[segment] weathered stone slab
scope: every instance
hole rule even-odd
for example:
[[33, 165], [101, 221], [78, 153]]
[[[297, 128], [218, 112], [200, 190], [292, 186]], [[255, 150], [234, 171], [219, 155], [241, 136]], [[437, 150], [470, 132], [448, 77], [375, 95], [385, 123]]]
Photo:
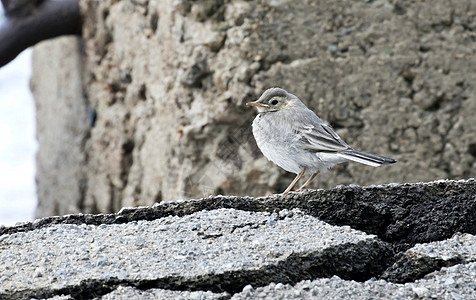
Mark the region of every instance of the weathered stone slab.
[[30, 231], [7, 234], [0, 237], [0, 298], [18, 299], [32, 297], [51, 297], [57, 295], [68, 294], [76, 298], [91, 296], [91, 290], [98, 296], [108, 293], [121, 284], [145, 288], [157, 288], [177, 290], [211, 290], [215, 292], [239, 292], [247, 283], [262, 287], [272, 282], [293, 283], [307, 279], [337, 275], [347, 279], [365, 280], [383, 271], [386, 261], [392, 254], [390, 246], [376, 237], [350, 228], [333, 226], [295, 210], [283, 210], [278, 213], [248, 212], [231, 209], [220, 209], [209, 211], [205, 210], [181, 217], [170, 216], [150, 221], [135, 221], [124, 224], [92, 225], [61, 224]]

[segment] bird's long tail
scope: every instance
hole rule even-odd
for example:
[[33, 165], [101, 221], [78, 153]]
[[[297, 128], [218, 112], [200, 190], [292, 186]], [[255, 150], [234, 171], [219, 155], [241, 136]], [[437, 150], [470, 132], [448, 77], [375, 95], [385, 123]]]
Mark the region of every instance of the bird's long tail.
[[338, 155], [346, 159], [357, 162], [375, 167], [382, 165], [394, 164], [397, 161], [393, 159], [373, 154], [362, 152], [354, 150], [348, 150], [340, 152], [339, 151]]

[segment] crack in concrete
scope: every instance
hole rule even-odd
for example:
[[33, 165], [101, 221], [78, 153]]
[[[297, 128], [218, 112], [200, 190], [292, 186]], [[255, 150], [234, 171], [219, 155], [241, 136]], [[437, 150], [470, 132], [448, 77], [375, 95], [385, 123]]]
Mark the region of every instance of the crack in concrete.
[[[446, 260], [438, 258], [425, 257], [421, 257], [417, 259], [403, 258], [403, 261], [391, 266], [384, 272], [380, 278], [390, 282], [397, 283], [404, 283], [413, 282], [424, 277], [426, 275], [435, 271], [440, 271], [444, 267], [450, 267], [459, 264], [464, 264], [464, 260], [458, 257]], [[397, 255], [397, 257], [401, 257], [401, 255]]]

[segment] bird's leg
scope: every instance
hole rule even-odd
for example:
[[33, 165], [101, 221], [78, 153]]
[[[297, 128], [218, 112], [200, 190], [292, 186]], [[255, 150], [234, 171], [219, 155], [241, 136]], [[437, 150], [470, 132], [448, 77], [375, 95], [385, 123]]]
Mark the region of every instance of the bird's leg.
[[305, 169], [302, 169], [304, 170], [300, 172], [291, 183], [283, 193], [283, 195], [286, 195], [293, 187], [297, 182], [303, 175], [305, 171]]
[[318, 175], [319, 171], [313, 174], [312, 175], [303, 185], [304, 186], [301, 186], [299, 190], [296, 190], [299, 192], [305, 189], [316, 176]]

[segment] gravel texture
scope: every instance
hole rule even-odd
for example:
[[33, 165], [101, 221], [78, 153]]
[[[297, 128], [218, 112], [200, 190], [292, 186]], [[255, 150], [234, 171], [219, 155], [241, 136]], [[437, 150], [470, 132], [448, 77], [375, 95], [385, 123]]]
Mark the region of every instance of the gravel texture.
[[429, 274], [424, 278], [413, 283], [401, 284], [389, 283], [383, 280], [375, 280], [363, 282], [347, 281], [335, 276], [331, 278], [325, 278], [312, 281], [307, 280], [300, 282], [294, 286], [278, 283], [255, 289], [251, 286], [246, 286], [241, 293], [236, 294], [231, 298], [236, 300], [243, 299], [362, 299], [370, 300], [377, 299], [453, 299], [457, 300], [474, 299], [476, 288], [476, 262], [463, 265], [458, 265], [448, 268], [444, 268], [440, 271]]
[[192, 292], [186, 291], [176, 291], [160, 289], [154, 289], [142, 290], [131, 287], [126, 287], [120, 286], [112, 292], [105, 295], [95, 299], [108, 300], [128, 300], [133, 299], [150, 300], [163, 299], [186, 300], [214, 300], [229, 299], [230, 295], [226, 293], [214, 293], [210, 291], [196, 291]]
[[423, 244], [418, 244], [403, 253], [399, 253], [396, 257], [396, 262], [385, 271], [381, 278], [394, 282], [410, 282], [422, 277], [427, 274], [443, 267], [453, 266], [453, 265], [472, 262], [476, 261], [476, 236], [469, 234], [463, 234], [457, 233], [451, 238], [443, 241], [439, 241]]
[[354, 230], [347, 226], [341, 227], [332, 226], [295, 210], [285, 210], [278, 213], [257, 213], [228, 209], [202, 211], [182, 217], [171, 216], [151, 221], [140, 221], [123, 224], [101, 225], [57, 225], [27, 232], [0, 236], [0, 279], [1, 285], [0, 298], [8, 296], [14, 298], [48, 296], [67, 292], [77, 296], [95, 291], [101, 295], [116, 284], [127, 283], [141, 287], [145, 286], [177, 289], [206, 290], [238, 292], [248, 283], [264, 285], [275, 281], [289, 283], [317, 277], [339, 275], [346, 278], [367, 279], [383, 271], [384, 260], [392, 254], [390, 247], [373, 236]]
[[458, 258], [465, 262], [471, 262], [476, 260], [476, 236], [469, 234], [462, 234], [458, 233], [450, 239], [442, 241], [438, 241], [425, 244], [418, 244], [413, 247], [406, 252], [409, 253], [413, 253], [418, 256], [425, 256], [433, 258], [439, 258], [447, 260]]

